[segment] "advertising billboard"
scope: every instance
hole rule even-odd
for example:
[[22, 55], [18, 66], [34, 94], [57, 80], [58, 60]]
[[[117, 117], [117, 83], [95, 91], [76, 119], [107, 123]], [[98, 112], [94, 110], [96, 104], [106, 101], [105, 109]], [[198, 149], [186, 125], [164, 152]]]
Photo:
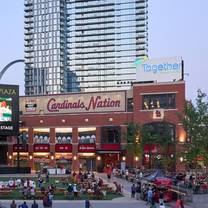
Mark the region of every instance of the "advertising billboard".
[[164, 58], [143, 60], [140, 63], [136, 65], [136, 81], [139, 82], [153, 81], [160, 82], [169, 82], [181, 80], [183, 79], [183, 62], [181, 57], [168, 57]]
[[18, 135], [19, 129], [19, 86], [15, 85], [0, 85], [0, 135], [8, 135], [6, 136]]
[[72, 93], [60, 95], [41, 96], [37, 97], [20, 97], [20, 111], [24, 114], [37, 114], [42, 113], [47, 114], [68, 113], [66, 114], [75, 113], [90, 113], [94, 112], [98, 113], [107, 112], [124, 112], [126, 109], [126, 91], [116, 91], [114, 92], [104, 92], [82, 93]]

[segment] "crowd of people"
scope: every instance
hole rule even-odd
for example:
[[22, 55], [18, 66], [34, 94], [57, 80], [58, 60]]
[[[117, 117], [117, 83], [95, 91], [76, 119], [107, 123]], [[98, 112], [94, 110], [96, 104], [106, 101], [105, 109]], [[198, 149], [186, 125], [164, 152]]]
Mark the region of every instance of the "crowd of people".
[[190, 172], [182, 174], [182, 173], [177, 175], [176, 177], [176, 181], [175, 185], [177, 185], [186, 189], [193, 190], [193, 193], [198, 194], [208, 193], [208, 177], [207, 175], [198, 173], [199, 174], [189, 173]]
[[[25, 200], [22, 204], [18, 205], [17, 204], [14, 199], [13, 201], [12, 199], [11, 205], [10, 203], [10, 208], [29, 208], [29, 206]], [[87, 199], [86, 199], [84, 203], [85, 208], [92, 208], [91, 202]], [[31, 205], [30, 208], [37, 208], [39, 207], [38, 203], [34, 200]], [[52, 204], [48, 204], [44, 202], [44, 199], [43, 201], [43, 207], [46, 208], [52, 208]], [[1, 202], [0, 203], [0, 208], [6, 208]]]

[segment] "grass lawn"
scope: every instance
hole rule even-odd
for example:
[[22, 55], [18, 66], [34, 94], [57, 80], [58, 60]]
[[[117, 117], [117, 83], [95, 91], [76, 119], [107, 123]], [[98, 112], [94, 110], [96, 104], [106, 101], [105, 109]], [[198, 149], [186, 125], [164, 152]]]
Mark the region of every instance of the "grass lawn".
[[[59, 177], [50, 177], [49, 181], [47, 184], [44, 180], [43, 186], [46, 188], [48, 185], [53, 184], [58, 188], [66, 189], [67, 188], [67, 184], [63, 184], [60, 180], [64, 178], [62, 177], [58, 178]], [[23, 198], [21, 190], [14, 189], [9, 195], [1, 195], [0, 193], [0, 199], [23, 199]], [[122, 197], [122, 195], [115, 193], [107, 192], [105, 197], [102, 197], [101, 201], [102, 200], [111, 200], [115, 198]], [[86, 194], [80, 194], [80, 196], [76, 199], [75, 199], [72, 197], [71, 196], [70, 200], [79, 200], [92, 199], [96, 199], [95, 196]], [[67, 195], [66, 197], [64, 193], [55, 193], [54, 196], [54, 200], [69, 200], [69, 198]], [[9, 181], [10, 178], [2, 177], [0, 177], [0, 181]], [[32, 178], [32, 177], [29, 179], [33, 179], [36, 183], [36, 188], [37, 186], [37, 177]], [[13, 178], [11, 179], [15, 180], [18, 178]], [[70, 183], [73, 183], [71, 180]], [[26, 176], [25, 178], [27, 178]], [[63, 177], [65, 178], [67, 177]]]

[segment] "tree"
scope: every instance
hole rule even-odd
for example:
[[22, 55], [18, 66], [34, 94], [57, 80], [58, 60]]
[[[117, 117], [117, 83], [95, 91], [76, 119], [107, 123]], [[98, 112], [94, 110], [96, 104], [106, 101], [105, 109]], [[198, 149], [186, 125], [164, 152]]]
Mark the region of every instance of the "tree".
[[[158, 168], [163, 168], [167, 169], [165, 170], [172, 169], [175, 162], [174, 157], [170, 158], [169, 151], [170, 146], [175, 147], [175, 137], [174, 132], [173, 125], [170, 124], [164, 121], [162, 122], [156, 122], [148, 124], [144, 126], [145, 130], [148, 131], [148, 135], [142, 139], [142, 146], [146, 145], [144, 144], [151, 145], [156, 145], [158, 149], [158, 154], [162, 154], [162, 156], [158, 156], [157, 160], [154, 160], [155, 166]], [[150, 161], [152, 161], [152, 154], [151, 149], [149, 153], [150, 157]], [[151, 162], [150, 164], [150, 168], [152, 166]]]
[[[159, 146], [160, 151], [164, 156], [160, 159], [158, 159], [164, 168], [167, 169], [172, 165], [173, 161], [173, 159], [168, 157], [168, 152], [170, 143], [171, 144], [175, 144], [175, 141], [171, 132], [169, 124], [165, 122], [157, 122], [152, 124], [142, 125], [135, 123], [128, 123], [127, 128], [127, 133], [126, 137], [127, 141], [127, 151], [135, 156], [142, 158], [144, 153], [144, 149], [145, 145], [155, 145]], [[150, 162], [149, 166], [151, 169], [152, 165], [152, 154], [151, 149], [149, 153], [150, 157]], [[157, 167], [158, 165], [160, 165], [155, 163]]]
[[127, 143], [127, 147], [126, 147], [128, 152], [132, 153], [135, 157], [136, 156], [140, 157], [142, 153], [141, 140], [141, 128], [142, 128], [139, 124], [135, 123], [128, 123], [127, 126], [127, 132], [126, 137]]
[[179, 117], [182, 123], [187, 135], [187, 141], [185, 145], [186, 149], [185, 157], [187, 161], [190, 165], [197, 165], [199, 162], [199, 160], [202, 161], [204, 166], [208, 166], [208, 108], [207, 95], [200, 90], [198, 90], [195, 107], [194, 105], [191, 101], [187, 102], [186, 103], [184, 109], [183, 115], [179, 113]]
[[140, 158], [140, 162], [142, 162], [143, 152], [144, 147], [142, 143], [142, 139], [145, 137], [149, 137], [147, 135], [149, 134], [147, 130], [146, 132], [146, 128], [145, 128], [141, 125], [140, 124], [131, 122], [132, 123], [127, 123], [127, 132], [125, 136], [127, 141], [126, 149], [127, 149], [128, 154], [130, 154], [136, 157]]

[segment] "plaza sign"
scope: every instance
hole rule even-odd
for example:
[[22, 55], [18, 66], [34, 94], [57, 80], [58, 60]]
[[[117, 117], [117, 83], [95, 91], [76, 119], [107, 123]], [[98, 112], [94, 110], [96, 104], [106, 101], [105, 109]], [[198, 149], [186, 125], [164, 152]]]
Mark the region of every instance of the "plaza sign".
[[116, 92], [94, 93], [83, 93], [73, 94], [75, 93], [60, 95], [43, 96], [35, 97], [20, 97], [20, 110], [24, 114], [39, 114], [40, 112], [45, 114], [64, 113], [70, 113], [103, 112], [122, 112], [126, 110], [126, 91], [114, 91]]
[[2, 135], [13, 136], [18, 135], [19, 129], [19, 86], [15, 85], [0, 85], [0, 135]]
[[169, 82], [181, 80], [183, 79], [183, 65], [182, 58], [180, 57], [167, 57], [169, 58], [153, 59], [145, 60], [140, 64], [136, 65], [136, 81], [139, 82], [151, 81], [162, 82]]

